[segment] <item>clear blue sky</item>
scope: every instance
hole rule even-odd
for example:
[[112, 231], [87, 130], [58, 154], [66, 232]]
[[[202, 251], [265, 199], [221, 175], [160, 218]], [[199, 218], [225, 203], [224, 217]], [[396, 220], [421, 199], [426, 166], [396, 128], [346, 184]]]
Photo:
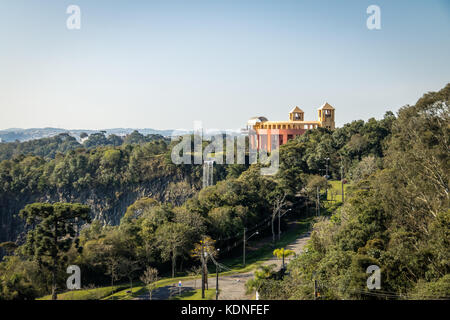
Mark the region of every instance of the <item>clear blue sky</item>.
[[[263, 115], [272, 120], [284, 120], [291, 108], [297, 105], [304, 109], [306, 120], [316, 120], [316, 108], [327, 101], [337, 109], [337, 125], [357, 119], [381, 118], [387, 110], [395, 111], [404, 104], [412, 104], [425, 92], [442, 88], [450, 79], [450, 0], [417, 1], [413, 0], [268, 1], [262, 0], [163, 0], [159, 1], [91, 0], [43, 0], [39, 1], [0, 0], [0, 129], [15, 127], [55, 127], [92, 129], [124, 127], [168, 129], [191, 128], [193, 120], [201, 120], [207, 128], [239, 128], [252, 116]], [[382, 30], [369, 31], [366, 26], [366, 8], [372, 4], [381, 6]], [[79, 5], [82, 12], [81, 30], [69, 31], [66, 27], [66, 8], [71, 4]]]

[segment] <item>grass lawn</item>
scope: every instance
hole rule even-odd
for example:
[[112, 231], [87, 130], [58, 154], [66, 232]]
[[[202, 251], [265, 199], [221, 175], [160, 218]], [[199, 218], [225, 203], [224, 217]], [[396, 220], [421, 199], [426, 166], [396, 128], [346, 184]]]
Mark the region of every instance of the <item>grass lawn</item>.
[[[328, 189], [328, 195], [327, 200], [342, 203], [342, 192], [341, 181], [333, 181], [332, 180], [328, 181], [331, 186], [331, 189]], [[346, 193], [349, 186], [350, 186], [347, 182], [347, 184], [344, 184], [344, 193]]]
[[183, 293], [180, 295], [173, 296], [170, 300], [214, 300], [215, 298], [216, 293], [215, 289], [213, 289], [205, 290], [205, 299], [201, 299], [201, 289], [196, 289], [198, 290], [194, 290], [187, 292]]
[[[100, 300], [129, 300], [135, 297], [137, 297], [141, 295], [146, 293], [147, 291], [146, 287], [141, 283], [137, 283], [135, 287], [134, 285], [132, 291], [129, 286], [111, 295], [107, 295]], [[128, 293], [128, 291], [131, 291], [131, 293]]]
[[[90, 289], [75, 290], [59, 294], [57, 295], [58, 300], [98, 300], [111, 295], [111, 292], [116, 292], [124, 289], [128, 287], [127, 285], [118, 285], [113, 287], [109, 286], [110, 287], [102, 287]], [[51, 300], [51, 295], [47, 295], [36, 300]]]
[[[135, 286], [134, 286], [131, 294], [127, 291], [131, 291], [129, 286], [121, 289], [123, 290], [118, 291], [111, 295], [106, 296], [101, 300], [129, 300], [133, 298], [138, 297], [147, 293], [148, 291], [147, 287], [142, 284], [144, 283], [136, 282]], [[195, 277], [189, 276], [182, 277], [170, 278], [165, 278], [160, 280], [156, 282], [154, 288], [162, 287], [178, 283], [178, 281], [182, 281], [191, 280], [195, 279]]]

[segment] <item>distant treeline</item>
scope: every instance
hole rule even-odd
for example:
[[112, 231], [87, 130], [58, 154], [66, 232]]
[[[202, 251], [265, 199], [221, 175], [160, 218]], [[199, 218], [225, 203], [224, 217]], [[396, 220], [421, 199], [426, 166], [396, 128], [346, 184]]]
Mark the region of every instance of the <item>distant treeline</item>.
[[140, 144], [157, 140], [163, 140], [168, 141], [168, 139], [158, 134], [150, 134], [145, 136], [137, 131], [135, 131], [130, 134], [123, 137], [113, 134], [107, 136], [105, 132], [94, 133], [88, 136], [86, 133], [82, 133], [80, 137], [86, 138], [83, 143], [79, 143], [76, 138], [66, 133], [62, 133], [52, 137], [38, 139], [21, 142], [0, 143], [0, 161], [10, 159], [16, 156], [23, 155], [33, 155], [45, 158], [54, 158], [59, 153], [64, 154], [70, 150], [74, 150], [78, 148], [86, 148], [91, 149], [102, 146], [119, 146], [123, 144]]

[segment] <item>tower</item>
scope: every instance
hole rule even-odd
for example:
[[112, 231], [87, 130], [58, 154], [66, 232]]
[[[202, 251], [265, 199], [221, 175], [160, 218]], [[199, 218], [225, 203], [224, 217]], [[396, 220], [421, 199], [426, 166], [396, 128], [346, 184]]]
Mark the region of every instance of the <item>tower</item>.
[[321, 126], [328, 129], [333, 130], [335, 129], [335, 110], [331, 105], [326, 102], [322, 107], [318, 109], [318, 121], [320, 122]]
[[289, 120], [292, 121], [304, 121], [304, 114], [303, 110], [301, 110], [297, 105], [294, 109], [293, 108], [289, 114]]

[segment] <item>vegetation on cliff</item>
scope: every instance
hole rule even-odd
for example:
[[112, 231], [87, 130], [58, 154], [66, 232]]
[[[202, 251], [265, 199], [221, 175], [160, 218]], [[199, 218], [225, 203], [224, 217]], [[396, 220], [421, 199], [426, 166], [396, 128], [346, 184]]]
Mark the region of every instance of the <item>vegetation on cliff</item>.
[[[351, 182], [345, 203], [328, 217], [317, 220], [307, 252], [290, 262], [285, 277], [273, 274], [258, 279], [258, 291], [263, 299], [314, 299], [314, 279], [318, 284], [320, 297], [326, 299], [403, 298], [441, 298], [449, 296], [449, 233], [450, 219], [448, 185], [449, 179], [449, 108], [450, 84], [439, 92], [427, 94], [414, 105], [400, 109], [397, 117], [389, 111], [382, 120], [355, 121], [333, 131], [322, 129], [312, 130], [280, 147], [280, 169], [275, 176], [260, 175], [260, 165], [217, 167], [215, 185], [200, 191], [201, 166], [172, 164], [170, 160], [171, 145], [163, 140], [71, 150], [52, 159], [21, 155], [0, 163], [0, 193], [2, 225], [9, 222], [3, 218], [8, 214], [19, 212], [26, 204], [46, 197], [48, 202], [81, 202], [90, 206], [94, 214], [101, 203], [117, 213], [117, 224], [104, 225], [105, 215], [93, 216], [93, 222], [83, 227], [76, 243], [63, 253], [66, 263], [81, 266], [84, 284], [97, 285], [136, 280], [149, 267], [157, 268], [160, 274], [174, 275], [197, 263], [191, 254], [197, 243], [208, 235], [221, 250], [221, 255], [226, 256], [240, 238], [244, 229], [270, 224], [276, 203], [283, 201], [283, 208], [291, 208], [294, 214], [302, 215], [304, 202], [314, 198], [315, 190], [329, 187], [322, 177], [327, 164], [331, 178], [341, 178], [341, 174]], [[2, 245], [9, 252], [0, 264], [0, 299], [31, 299], [51, 292], [51, 274], [41, 271], [38, 258], [28, 252], [20, 239]], [[366, 288], [366, 267], [373, 264], [381, 266], [383, 290], [370, 292]], [[116, 200], [135, 192], [125, 209], [119, 210]], [[67, 275], [61, 267], [56, 276], [57, 287], [63, 288]], [[149, 183], [153, 183], [153, 188], [136, 190]], [[88, 189], [91, 197], [80, 197]]]

